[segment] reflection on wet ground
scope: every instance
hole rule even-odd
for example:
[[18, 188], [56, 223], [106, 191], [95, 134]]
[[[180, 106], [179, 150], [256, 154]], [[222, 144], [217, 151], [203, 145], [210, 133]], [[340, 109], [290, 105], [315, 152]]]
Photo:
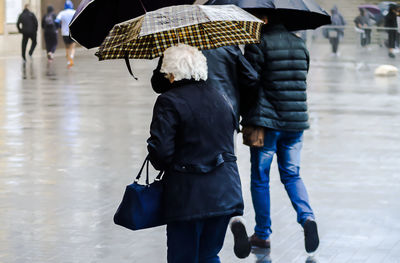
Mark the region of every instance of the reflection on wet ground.
[[[36, 58], [23, 64], [19, 58], [0, 59], [0, 262], [14, 263], [27, 262], [110, 262], [166, 262], [165, 227], [134, 232], [126, 230], [113, 224], [112, 217], [121, 199], [125, 185], [131, 182], [146, 154], [146, 141], [154, 102], [156, 98], [149, 85], [150, 74], [157, 61], [132, 61], [133, 68], [140, 81], [134, 81], [127, 72], [123, 61], [98, 62], [91, 52], [80, 51], [76, 59], [76, 66], [68, 71], [64, 56], [59, 56], [51, 64], [44, 58]], [[400, 173], [400, 96], [399, 77], [379, 78], [372, 74], [377, 64], [389, 63], [400, 66], [399, 60], [387, 60], [385, 50], [377, 50], [367, 56], [361, 51], [349, 50], [347, 54], [343, 46], [342, 57], [334, 58], [329, 56], [329, 46], [312, 46], [311, 50], [312, 64], [308, 81], [311, 129], [305, 133], [301, 172], [311, 198], [311, 203], [316, 214], [321, 240], [319, 250], [311, 257], [305, 253], [302, 228], [296, 223], [296, 216], [280, 181], [276, 164], [272, 165], [271, 180], [272, 226], [271, 251], [255, 251], [247, 259], [239, 260], [233, 255], [233, 236], [228, 232], [224, 247], [220, 253], [222, 262], [272, 262], [276, 263], [301, 262], [399, 262], [400, 254]], [[237, 136], [238, 162], [242, 181], [248, 234], [253, 234], [254, 216], [249, 188], [249, 151]], [[368, 66], [357, 67], [358, 62]]]
[[256, 263], [271, 263], [272, 261], [271, 256], [270, 258], [271, 249], [270, 249], [252, 248], [251, 254], [253, 254], [256, 258]]

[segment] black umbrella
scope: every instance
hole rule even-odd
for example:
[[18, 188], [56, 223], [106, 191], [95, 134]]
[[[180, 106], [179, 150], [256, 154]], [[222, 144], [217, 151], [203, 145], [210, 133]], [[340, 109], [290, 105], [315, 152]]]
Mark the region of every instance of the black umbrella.
[[70, 35], [78, 43], [87, 48], [91, 48], [100, 46], [114, 25], [119, 23], [142, 15], [147, 11], [152, 11], [163, 7], [182, 4], [193, 4], [194, 0], [114, 0], [82, 0], [70, 24]]
[[213, 5], [234, 4], [250, 12], [267, 10], [270, 12], [274, 10], [273, 12], [279, 15], [280, 19], [287, 29], [291, 31], [314, 29], [324, 25], [331, 24], [331, 19], [329, 14], [324, 10], [313, 0], [210, 0], [205, 4], [209, 5]]

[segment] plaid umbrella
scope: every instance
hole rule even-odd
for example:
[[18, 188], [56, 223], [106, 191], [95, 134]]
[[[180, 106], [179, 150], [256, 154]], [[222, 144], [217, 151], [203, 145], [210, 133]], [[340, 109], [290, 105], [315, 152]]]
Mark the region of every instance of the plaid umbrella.
[[155, 11], [149, 12], [142, 16], [116, 25], [114, 27], [104, 41], [96, 54], [100, 60], [124, 58], [147, 59], [152, 59], [162, 55], [163, 51], [169, 47], [180, 43], [184, 43], [202, 49], [213, 49], [223, 46], [255, 43], [259, 42], [261, 26], [263, 22], [235, 5], [206, 6], [200, 5], [179, 5], [160, 9]]

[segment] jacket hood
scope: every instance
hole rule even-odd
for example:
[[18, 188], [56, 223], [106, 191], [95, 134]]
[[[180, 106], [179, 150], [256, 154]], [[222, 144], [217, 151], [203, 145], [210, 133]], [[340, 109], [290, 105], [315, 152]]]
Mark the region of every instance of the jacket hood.
[[331, 10], [331, 14], [337, 14], [338, 13], [338, 9], [336, 5], [334, 5]]
[[68, 0], [65, 2], [64, 9], [74, 9], [74, 5], [73, 5], [72, 1]]

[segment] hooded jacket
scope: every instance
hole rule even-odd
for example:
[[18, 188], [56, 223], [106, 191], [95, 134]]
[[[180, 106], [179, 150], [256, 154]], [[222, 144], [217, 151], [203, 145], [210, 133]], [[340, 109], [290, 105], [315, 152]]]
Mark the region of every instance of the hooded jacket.
[[17, 21], [17, 26], [18, 30], [20, 33], [29, 35], [36, 34], [38, 29], [38, 21], [35, 15], [27, 9], [25, 8], [21, 14], [20, 15]]
[[307, 106], [306, 80], [309, 67], [309, 54], [303, 40], [290, 32], [282, 24], [268, 24], [263, 27], [262, 32], [261, 41], [259, 44], [247, 45], [245, 48], [245, 56], [259, 74], [257, 86], [257, 97], [254, 101], [253, 105], [249, 111], [243, 115], [242, 125], [253, 125], [277, 130], [292, 131], [302, 131], [309, 128]]

